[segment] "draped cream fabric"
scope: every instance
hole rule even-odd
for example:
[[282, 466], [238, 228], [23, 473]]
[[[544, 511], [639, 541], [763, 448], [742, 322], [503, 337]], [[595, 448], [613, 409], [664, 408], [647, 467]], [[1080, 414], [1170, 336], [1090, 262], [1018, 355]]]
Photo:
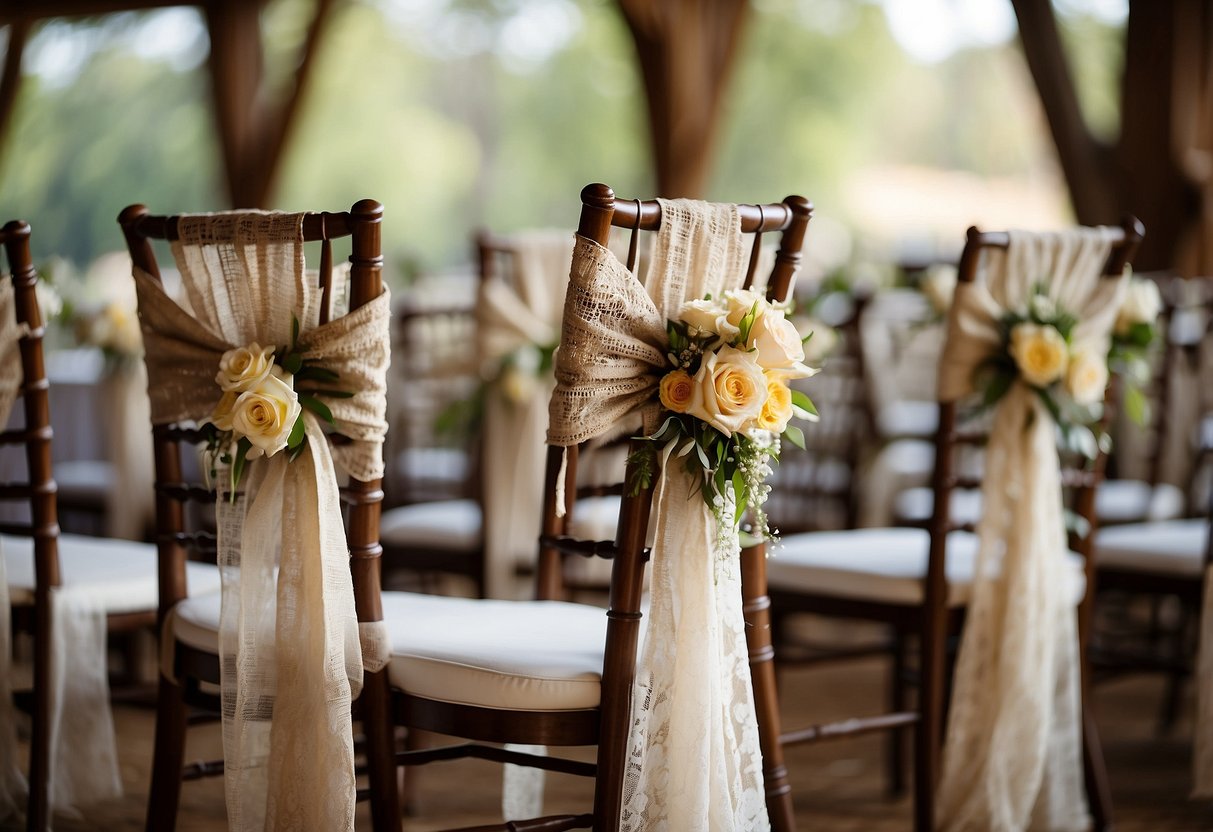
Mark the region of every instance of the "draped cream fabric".
[[[48, 803], [53, 813], [78, 817], [82, 807], [122, 795], [109, 697], [107, 669], [107, 619], [105, 610], [91, 597], [87, 587], [56, 587], [49, 593], [50, 611], [50, 667], [48, 688], [49, 764]], [[9, 662], [11, 657], [10, 604], [4, 558], [0, 555], [0, 820], [23, 815], [29, 788], [19, 766], [11, 695]], [[6, 424], [23, 376], [17, 340], [26, 332], [15, 320], [13, 285], [6, 275], [0, 283], [0, 424]]]
[[[18, 761], [15, 713], [12, 702], [11, 677], [9, 665], [12, 654], [10, 600], [3, 555], [0, 551], [0, 821], [20, 816], [24, 809], [27, 786]], [[18, 343], [21, 333], [15, 318], [14, 292], [10, 276], [0, 273], [0, 425], [6, 425], [22, 379], [22, 369], [19, 356]]]
[[[547, 404], [555, 382], [549, 373], [538, 373], [538, 350], [557, 344], [570, 262], [570, 249], [568, 233], [539, 231], [516, 235], [509, 240], [513, 259], [512, 282], [494, 276], [481, 282], [477, 307], [477, 352], [494, 381], [486, 390], [482, 459], [483, 469], [483, 541], [486, 564], [486, 594], [492, 598], [514, 597], [516, 565], [534, 562], [541, 523]], [[505, 359], [513, 354], [521, 365], [517, 371], [526, 384], [509, 385], [506, 377], [495, 377]]]
[[350, 399], [326, 399], [348, 444], [331, 448], [314, 416], [305, 410], [307, 449], [289, 465], [283, 453], [250, 464], [243, 495], [232, 503], [222, 491], [217, 502], [219, 563], [223, 584], [220, 645], [227, 808], [230, 829], [352, 829], [355, 792], [350, 702], [360, 692], [363, 669], [380, 669], [388, 656], [383, 623], [358, 627], [334, 466], [363, 481], [382, 477], [386, 371], [389, 353], [390, 300], [387, 292], [346, 316], [318, 326], [320, 291], [303, 276], [302, 215], [237, 212], [182, 218], [173, 248], [193, 316], [172, 301], [153, 278], [136, 270], [153, 423], [207, 420], [221, 392], [213, 380], [223, 351], [253, 342], [281, 347], [289, 343], [293, 316], [300, 321], [299, 346], [307, 358], [339, 374], [338, 387], [356, 394]]
[[[712, 516], [685, 470], [663, 467], [657, 497], [650, 622], [640, 654], [633, 697], [621, 828], [625, 830], [745, 831], [769, 828], [764, 799], [761, 761], [740, 598], [739, 548], [734, 534], [723, 544]], [[549, 442], [564, 447], [608, 433], [618, 421], [639, 408], [650, 426], [659, 412], [654, 393], [665, 366], [665, 319], [676, 315], [683, 301], [741, 286], [746, 262], [737, 207], [686, 201], [661, 201], [662, 223], [645, 288], [604, 248], [579, 237], [576, 242], [556, 367], [557, 387], [552, 399]]]
[[[956, 669], [938, 797], [938, 822], [942, 830], [1079, 832], [1089, 826], [1083, 779], [1080, 669], [1075, 614], [1064, 565], [1066, 546], [1055, 425], [1035, 393], [1018, 381], [998, 404], [988, 445], [974, 584]], [[1036, 284], [1060, 307], [1078, 317], [1072, 340], [1106, 355], [1112, 326], [1124, 292], [1125, 278], [1100, 278], [1111, 247], [1111, 230], [1099, 228], [1049, 234], [1011, 233], [1007, 251], [985, 252], [984, 268], [975, 282], [957, 287], [938, 384], [941, 401], [957, 401], [973, 391], [973, 372], [985, 357], [1002, 346], [997, 323], [1005, 311], [1025, 312]]]
[[113, 462], [114, 482], [106, 506], [108, 537], [142, 541], [154, 512], [154, 470], [151, 432], [147, 429], [150, 417], [147, 389], [146, 369], [142, 361], [123, 362], [107, 370], [101, 382], [102, 401], [110, 418], [106, 422], [108, 449]]

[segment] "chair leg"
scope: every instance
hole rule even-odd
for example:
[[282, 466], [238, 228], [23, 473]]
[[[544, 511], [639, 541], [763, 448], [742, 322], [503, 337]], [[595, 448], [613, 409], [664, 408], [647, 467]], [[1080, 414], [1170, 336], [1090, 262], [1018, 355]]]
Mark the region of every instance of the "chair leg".
[[743, 611], [746, 624], [746, 634], [761, 753], [766, 801], [771, 827], [774, 832], [794, 832], [795, 825], [792, 796], [780, 738], [781, 729], [771, 628], [770, 600], [766, 592], [766, 567], [765, 552], [760, 548], [743, 551]]
[[377, 832], [401, 832], [402, 820], [395, 751], [395, 727], [391, 714], [390, 690], [386, 669], [372, 674], [366, 674], [360, 702], [366, 745], [373, 830]]
[[42, 597], [35, 606], [35, 644], [33, 654], [33, 689], [29, 789], [27, 808], [27, 829], [31, 832], [41, 832], [50, 827], [49, 792], [50, 738], [50, 649], [51, 643], [49, 599]]
[[152, 770], [146, 825], [147, 832], [171, 832], [175, 829], [180, 795], [184, 758], [187, 715], [183, 688], [162, 676], [159, 681]]
[[915, 759], [914, 830], [918, 832], [934, 832], [934, 801], [940, 763], [942, 740], [947, 657], [946, 636], [947, 632], [946, 613], [942, 608], [928, 606], [921, 634], [920, 657], [919, 718], [915, 734]]
[[1101, 743], [1093, 713], [1084, 696], [1083, 711], [1083, 742], [1085, 782], [1089, 806], [1092, 816], [1092, 832], [1105, 832], [1112, 829], [1112, 811], [1111, 791]]
[[[895, 630], [892, 636], [892, 665], [890, 670], [889, 705], [889, 713], [901, 713], [907, 711], [906, 656], [906, 640], [903, 634]], [[897, 798], [905, 794], [905, 750], [906, 728], [898, 727], [888, 732], [886, 751], [887, 783], [890, 798]]]

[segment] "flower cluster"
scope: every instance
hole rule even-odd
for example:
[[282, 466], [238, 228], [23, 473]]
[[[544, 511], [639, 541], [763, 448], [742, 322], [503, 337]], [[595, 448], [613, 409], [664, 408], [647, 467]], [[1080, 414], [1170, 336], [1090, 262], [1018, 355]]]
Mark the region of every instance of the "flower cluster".
[[1123, 398], [1126, 413], [1135, 424], [1144, 424], [1148, 418], [1148, 403], [1143, 388], [1150, 383], [1151, 369], [1148, 354], [1157, 334], [1157, 320], [1164, 304], [1157, 283], [1150, 279], [1131, 277], [1113, 329], [1109, 362], [1112, 370], [1124, 380]]
[[[799, 447], [804, 447], [803, 431], [789, 423], [794, 416], [812, 421], [817, 415], [810, 398], [789, 386], [790, 380], [812, 376], [816, 372], [804, 364], [804, 341], [784, 310], [749, 290], [726, 291], [722, 298], [687, 301], [676, 319], [667, 323], [669, 369], [659, 382], [659, 400], [668, 415], [659, 429], [646, 439], [666, 449], [667, 457], [684, 459], [687, 470], [699, 480], [702, 497], [722, 522], [730, 487], [736, 512], [721, 528], [733, 528], [748, 507], [757, 532], [765, 537], [769, 532], [761, 507], [770, 488], [762, 483], [770, 471], [770, 461], [778, 461], [780, 434]], [[641, 464], [641, 484], [647, 485], [651, 466]]]
[[233, 500], [248, 460], [272, 456], [286, 449], [291, 461], [304, 449], [306, 438], [303, 411], [308, 410], [330, 425], [336, 425], [331, 410], [318, 397], [350, 398], [354, 393], [314, 386], [338, 381], [337, 373], [307, 361], [297, 347], [298, 320], [293, 322], [290, 346], [283, 350], [254, 343], [227, 351], [221, 357], [216, 382], [223, 392], [208, 421], [209, 430], [207, 440], [213, 478], [219, 461], [229, 467], [230, 493]]
[[987, 359], [977, 368], [977, 387], [982, 393], [984, 407], [996, 403], [1018, 379], [1031, 388], [1041, 399], [1059, 427], [1064, 447], [1093, 459], [1108, 439], [1095, 425], [1100, 419], [1111, 367], [1120, 366], [1120, 357], [1131, 356], [1145, 360], [1142, 352], [1152, 340], [1159, 305], [1148, 300], [1149, 290], [1141, 285], [1148, 281], [1134, 281], [1121, 309], [1109, 352], [1088, 343], [1076, 342], [1072, 336], [1078, 320], [1072, 313], [1059, 307], [1039, 286], [1035, 287], [1026, 312], [1006, 314], [1000, 321], [1003, 349]]

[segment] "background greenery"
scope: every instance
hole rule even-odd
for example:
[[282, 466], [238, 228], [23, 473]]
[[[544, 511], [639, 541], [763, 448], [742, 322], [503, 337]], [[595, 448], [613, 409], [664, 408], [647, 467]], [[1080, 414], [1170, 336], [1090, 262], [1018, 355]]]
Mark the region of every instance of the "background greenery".
[[[281, 176], [275, 208], [339, 208], [369, 194], [387, 205], [385, 240], [397, 280], [469, 260], [470, 232], [575, 224], [578, 191], [587, 181], [607, 181], [622, 196], [652, 192], [644, 103], [629, 33], [611, 0], [356, 0], [336, 16]], [[962, 43], [943, 60], [925, 61], [908, 53], [890, 31], [889, 2], [838, 0], [754, 0], [724, 117], [709, 197], [724, 200], [778, 199], [789, 192], [805, 193], [819, 206], [815, 232], [836, 257], [927, 257], [959, 247], [965, 224], [1007, 222], [1030, 207], [1066, 221], [1070, 214], [1042, 115], [1013, 36], [994, 43]], [[206, 31], [196, 10], [184, 9], [47, 23], [31, 43], [14, 128], [0, 157], [0, 217], [21, 216], [36, 224], [36, 256], [62, 255], [81, 264], [122, 245], [114, 217], [133, 200], [165, 213], [223, 209], [220, 164], [209, 108]], [[1106, 135], [1117, 131], [1116, 84], [1122, 26], [1108, 0], [1058, 2], [1087, 117]], [[308, 0], [273, 0], [264, 20], [272, 78], [287, 79], [311, 9]]]

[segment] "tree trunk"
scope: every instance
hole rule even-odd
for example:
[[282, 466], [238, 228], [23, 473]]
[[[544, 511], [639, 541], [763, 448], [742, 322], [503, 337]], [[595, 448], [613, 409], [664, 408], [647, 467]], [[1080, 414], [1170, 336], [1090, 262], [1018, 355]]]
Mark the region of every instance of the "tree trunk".
[[659, 196], [701, 198], [704, 194], [718, 132], [722, 95], [731, 75], [747, 9], [747, 0], [619, 0], [619, 5], [635, 41], [647, 99], [654, 161]]

